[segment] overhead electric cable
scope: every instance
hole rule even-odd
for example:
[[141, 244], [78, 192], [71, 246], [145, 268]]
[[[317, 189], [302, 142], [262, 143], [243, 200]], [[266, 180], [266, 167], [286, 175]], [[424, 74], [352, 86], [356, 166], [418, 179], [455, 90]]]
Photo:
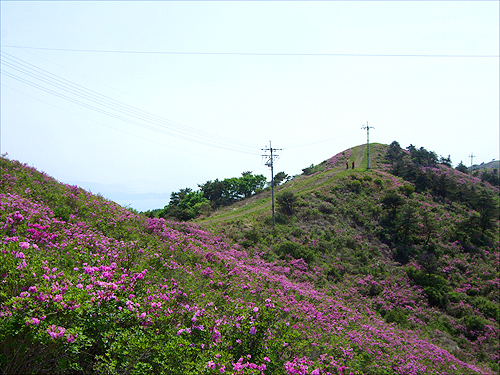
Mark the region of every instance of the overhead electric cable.
[[[132, 124], [190, 141], [206, 145], [219, 147], [234, 151], [258, 155], [253, 150], [256, 146], [243, 142], [237, 141], [183, 125], [152, 114], [93, 91], [35, 66], [7, 53], [2, 52], [2, 65], [58, 89], [77, 97], [78, 99], [71, 98], [64, 94], [56, 92], [32, 81], [2, 69], [2, 73], [31, 86], [85, 107]], [[79, 100], [80, 98], [108, 109], [106, 111]], [[127, 120], [123, 115], [131, 117], [142, 122]], [[121, 115], [112, 114], [108, 110], [116, 111]], [[146, 122], [155, 126], [155, 127], [141, 123]]]
[[[150, 130], [185, 140], [195, 142], [192, 138], [168, 132], [165, 130], [146, 125], [140, 122], [131, 120], [122, 116], [117, 115], [108, 111], [103, 110], [94, 106], [87, 104], [51, 90], [39, 85], [7, 72], [2, 71], [3, 74], [9, 77], [17, 80], [36, 88], [51, 94], [84, 107], [109, 116], [128, 123]], [[255, 155], [259, 155], [258, 154], [228, 147], [223, 145], [219, 145], [216, 147], [223, 149]], [[209, 146], [214, 147], [214, 145], [206, 142], [200, 141], [195, 141], [197, 143]]]
[[[383, 140], [384, 138], [385, 143], [386, 142], [389, 142], [388, 137], [387, 137], [383, 134], [376, 128], [374, 128], [376, 133], [378, 133]], [[386, 143], [388, 144], [390, 143]]]
[[[88, 76], [82, 74], [65, 66], [59, 64], [53, 61], [43, 57], [29, 50], [24, 49], [24, 53], [25, 52], [49, 63], [64, 69], [72, 73], [91, 81], [98, 83], [98, 84], [111, 89], [114, 91], [119, 92], [133, 98], [141, 101], [147, 104], [162, 108], [166, 109], [163, 106], [149, 102], [143, 99], [128, 92], [118, 89], [100, 81]], [[167, 109], [171, 112], [179, 114], [184, 117], [189, 118], [198, 122], [205, 123], [205, 122], [183, 113], [177, 112], [171, 109]], [[252, 149], [258, 146], [252, 144]], [[9, 43], [10, 46], [14, 46], [13, 45]], [[246, 142], [240, 142], [244, 144]], [[234, 141], [239, 142], [240, 141]]]
[[318, 144], [321, 143], [330, 142], [330, 141], [338, 139], [354, 134], [354, 132], [351, 132], [346, 134], [324, 140], [315, 141], [310, 143], [297, 145], [288, 147], [283, 147], [284, 151], [285, 150], [296, 148], [305, 147]]
[[276, 53], [254, 52], [203, 52], [181, 51], [144, 51], [122, 50], [108, 50], [86, 49], [79, 49], [57, 48], [8, 45], [2, 45], [2, 47], [37, 50], [71, 52], [102, 53], [138, 54], [153, 54], [176, 55], [224, 55], [247, 56], [328, 56], [351, 57], [425, 57], [448, 58], [498, 58], [500, 55], [488, 55], [452, 54], [374, 54], [352, 53]]
[[223, 145], [214, 146], [214, 144], [207, 143], [199, 140], [195, 141], [191, 138], [173, 133], [168, 132], [164, 129], [160, 129], [146, 125], [140, 122], [131, 120], [129, 119], [104, 110], [56, 92], [17, 76], [2, 70], [2, 74], [36, 88], [51, 94], [84, 107], [109, 116], [134, 125], [150, 130], [174, 137], [208, 146], [224, 149], [231, 151], [245, 153], [255, 155], [259, 155], [258, 153], [245, 151], [228, 147]]
[[[77, 95], [82, 96], [74, 92], [75, 86], [81, 94], [85, 94], [87, 100], [91, 100], [100, 105], [107, 103], [112, 105], [121, 107], [120, 110], [126, 110], [134, 114], [128, 114], [138, 118], [138, 115], [143, 119], [145, 115], [149, 120], [153, 119], [158, 124], [157, 122], [164, 123], [166, 122], [169, 127], [174, 127], [180, 129], [181, 132], [185, 130], [194, 133], [198, 133], [203, 139], [210, 138], [217, 142], [229, 142], [233, 145], [235, 143], [246, 149], [255, 149], [257, 146], [223, 137], [214, 135], [213, 134], [185, 126], [172, 121], [154, 115], [100, 94], [60, 77], [35, 66], [15, 57], [14, 57], [22, 62], [21, 64], [27, 65], [31, 72], [22, 71], [26, 74], [32, 74], [34, 69], [36, 74], [42, 74], [39, 76], [33, 78], [43, 79], [41, 77], [50, 79], [51, 81], [55, 80], [57, 84], [56, 86], [62, 83], [65, 87], [58, 87], [67, 91], [72, 91], [72, 93]], [[98, 96], [95, 98], [90, 98], [86, 95]], [[3, 60], [3, 64], [7, 64]], [[52, 84], [56, 83], [50, 82]], [[13, 69], [20, 70], [15, 68]]]
[[95, 120], [89, 118], [63, 108], [30, 95], [2, 83], [1, 86], [5, 87], [26, 96], [38, 101], [79, 117], [89, 121], [129, 135], [150, 142], [163, 146], [167, 147], [190, 154], [210, 159], [235, 165], [243, 166], [247, 168], [251, 168], [253, 166], [244, 164], [231, 162], [226, 159], [220, 159], [209, 156], [196, 153], [190, 151], [184, 148], [179, 148], [160, 142], [143, 137], [123, 130]]
[[[26, 62], [20, 66], [15, 66], [4, 60], [3, 64], [43, 82], [48, 83], [63, 90], [100, 105], [107, 103], [106, 108], [121, 111], [127, 115], [154, 125], [162, 126], [165, 119], [159, 117], [127, 105], [108, 97], [95, 92], [44, 70]], [[11, 73], [10, 77], [54, 95], [82, 106], [98, 112], [143, 128], [185, 140], [192, 141], [190, 138], [173, 133], [147, 125], [142, 122], [133, 121], [124, 117], [82, 102], [36, 84]], [[354, 133], [350, 133], [323, 140], [288, 147], [284, 147], [285, 150], [290, 149], [304, 147], [327, 142], [348, 136]], [[222, 144], [216, 139], [213, 140], [223, 149], [257, 155], [256, 153], [249, 150], [235, 149], [233, 145]], [[201, 131], [201, 136], [213, 138], [211, 134]], [[203, 138], [199, 143], [213, 147]], [[31, 70], [22, 69], [26, 66]], [[167, 120], [169, 124], [172, 122]]]

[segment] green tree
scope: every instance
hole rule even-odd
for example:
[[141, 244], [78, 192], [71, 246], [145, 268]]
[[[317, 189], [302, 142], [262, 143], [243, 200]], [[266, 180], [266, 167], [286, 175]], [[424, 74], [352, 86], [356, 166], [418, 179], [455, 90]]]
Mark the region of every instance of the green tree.
[[485, 190], [484, 190], [477, 196], [475, 204], [476, 208], [480, 215], [480, 226], [482, 234], [483, 234], [488, 230], [494, 229], [498, 220], [499, 214], [499, 209], [497, 201], [494, 198], [493, 194]]
[[481, 175], [481, 180], [489, 183], [494, 186], [500, 186], [500, 179], [499, 170], [495, 168], [491, 171], [489, 171], [485, 170]]
[[205, 206], [209, 204], [209, 201], [204, 196], [202, 191], [193, 191], [189, 188], [182, 189], [178, 192], [172, 192], [170, 202], [158, 216], [165, 218], [170, 217], [182, 221], [187, 221], [200, 215]]
[[424, 147], [420, 147], [420, 150], [411, 144], [406, 148], [410, 153], [410, 157], [415, 164], [419, 166], [432, 166], [438, 163], [438, 157], [435, 152], [426, 150]]
[[304, 175], [308, 175], [312, 174], [315, 166], [316, 165], [312, 164], [310, 166], [303, 169], [302, 170]]
[[183, 216], [179, 207], [181, 202], [188, 194], [192, 192], [192, 188], [184, 188], [186, 189], [181, 189], [177, 192], [172, 192], [170, 196], [170, 201], [168, 205], [164, 207], [164, 209], [159, 213], [159, 217], [165, 218], [170, 217], [176, 218], [180, 220], [185, 220], [181, 218]]
[[410, 245], [414, 243], [414, 236], [418, 230], [417, 225], [418, 221], [415, 214], [416, 212], [415, 207], [411, 204], [404, 204], [398, 211], [396, 216], [395, 223], [395, 239], [397, 243], [401, 243], [406, 246]]
[[460, 162], [455, 169], [463, 173], [468, 173], [468, 168], [464, 165], [462, 161], [460, 161]]
[[180, 189], [179, 192], [172, 192], [170, 197], [170, 201], [169, 205], [176, 206], [178, 206], [184, 197], [191, 192], [192, 192], [192, 189], [190, 188], [186, 188], [184, 189]]
[[184, 220], [189, 220], [198, 216], [199, 216], [204, 205], [209, 204], [209, 201], [203, 196], [203, 192], [199, 191], [191, 192], [184, 197], [181, 201], [179, 205], [179, 219]]
[[399, 161], [402, 155], [402, 150], [399, 143], [397, 141], [393, 141], [389, 146], [387, 150], [386, 157], [387, 160], [391, 162], [393, 166], [395, 162]]
[[439, 163], [443, 165], [445, 165], [451, 168], [452, 168], [452, 162], [449, 154], [447, 158], [445, 158], [442, 156], [440, 156]]
[[215, 209], [229, 204], [224, 194], [226, 187], [226, 183], [217, 179], [213, 181], [210, 180], [205, 183], [201, 185], [198, 185], [203, 193], [204, 197], [210, 201], [211, 206]]
[[244, 189], [241, 182], [240, 182], [239, 178], [235, 177], [231, 178], [228, 178], [224, 180], [224, 185], [223, 196], [228, 204], [231, 204], [237, 201], [241, 196], [241, 191]]
[[220, 207], [227, 206], [239, 200], [250, 197], [264, 188], [266, 181], [265, 175], [253, 175], [251, 171], [242, 172], [242, 177], [237, 177], [227, 178], [222, 181], [216, 180], [212, 181], [208, 180], [205, 184], [198, 185], [205, 198], [210, 201], [211, 206], [215, 209]]
[[277, 173], [274, 177], [274, 186], [279, 186], [283, 181], [288, 182], [291, 178], [291, 176], [287, 175], [284, 171]]
[[266, 177], [262, 175], [253, 175], [252, 172], [243, 172], [241, 177], [238, 179], [237, 183], [238, 187], [237, 191], [240, 198], [247, 198], [251, 196], [260, 190], [264, 188], [266, 181]]

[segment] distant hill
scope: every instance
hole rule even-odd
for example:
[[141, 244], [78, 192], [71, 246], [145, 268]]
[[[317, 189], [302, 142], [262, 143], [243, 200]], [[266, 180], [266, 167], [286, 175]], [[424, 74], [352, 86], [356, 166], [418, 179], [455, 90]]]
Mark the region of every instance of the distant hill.
[[492, 374], [498, 372], [499, 287], [498, 188], [438, 163], [427, 165], [428, 153], [421, 149], [414, 153], [375, 143], [370, 150], [370, 170], [366, 170], [366, 146], [352, 147], [319, 164], [304, 168], [305, 172], [277, 188], [276, 228], [272, 227], [269, 189], [191, 222], [171, 222], [138, 214], [75, 186], [61, 184], [49, 176], [19, 162], [0, 158], [0, 370], [6, 374], [258, 374], [416, 374], [437, 373], [460, 374]]
[[469, 168], [472, 170], [491, 169], [500, 169], [500, 161], [498, 160], [493, 160], [493, 161], [486, 163], [484, 163], [484, 162], [478, 165], [476, 164], [471, 166], [473, 167]]

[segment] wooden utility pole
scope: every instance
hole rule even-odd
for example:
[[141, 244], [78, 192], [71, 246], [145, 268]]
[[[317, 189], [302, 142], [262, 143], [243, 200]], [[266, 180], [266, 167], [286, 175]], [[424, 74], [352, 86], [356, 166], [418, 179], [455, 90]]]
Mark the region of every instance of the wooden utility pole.
[[473, 155], [473, 154], [472, 152], [469, 156], [471, 159], [471, 172], [472, 174], [473, 159], [473, 158], [477, 156]]
[[369, 169], [369, 130], [370, 128], [374, 129], [374, 127], [372, 127], [368, 126], [368, 120], [365, 127], [364, 125], [361, 129], [366, 129], [367, 133], [367, 169]]
[[271, 178], [272, 198], [272, 215], [273, 227], [275, 227], [275, 213], [274, 192], [274, 174], [273, 169], [274, 159], [278, 157], [275, 153], [277, 151], [282, 149], [273, 149], [271, 145], [271, 141], [268, 143], [270, 143], [269, 148], [260, 149], [265, 152], [270, 152], [270, 155], [266, 154], [267, 155], [261, 155], [266, 158], [267, 158], [265, 165], [271, 168]]

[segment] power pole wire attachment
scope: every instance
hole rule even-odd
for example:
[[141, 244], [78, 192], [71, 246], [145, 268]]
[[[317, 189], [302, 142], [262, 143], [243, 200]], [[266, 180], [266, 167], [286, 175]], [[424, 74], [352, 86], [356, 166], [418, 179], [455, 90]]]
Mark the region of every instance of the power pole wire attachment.
[[368, 122], [367, 120], [366, 126], [362, 126], [361, 130], [362, 129], [366, 129], [367, 131], [367, 171], [369, 168], [369, 130], [370, 128], [374, 129], [374, 127], [372, 127], [368, 126]]
[[279, 156], [274, 154], [277, 151], [283, 150], [281, 149], [272, 148], [271, 144], [271, 140], [269, 143], [269, 148], [260, 149], [265, 152], [270, 152], [270, 154], [263, 155], [261, 156], [267, 158], [265, 165], [271, 168], [271, 177], [272, 199], [272, 213], [273, 227], [275, 227], [275, 212], [274, 191], [274, 175], [273, 168], [274, 160], [278, 158]]

